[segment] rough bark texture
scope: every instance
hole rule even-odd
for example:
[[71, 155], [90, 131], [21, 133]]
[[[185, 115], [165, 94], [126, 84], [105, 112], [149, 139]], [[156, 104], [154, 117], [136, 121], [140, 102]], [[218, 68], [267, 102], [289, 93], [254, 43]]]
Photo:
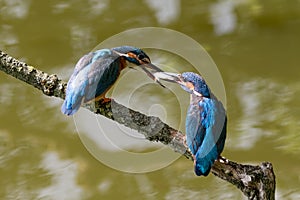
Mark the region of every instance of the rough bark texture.
[[[158, 141], [168, 146], [177, 152], [192, 160], [192, 156], [184, 144], [184, 134], [162, 122], [159, 118], [151, 116], [147, 116], [124, 106], [112, 100], [111, 102], [105, 102], [99, 101], [94, 104], [87, 104], [83, 106], [96, 114], [100, 114], [119, 123], [136, 130], [145, 136], [149, 141]], [[231, 183], [241, 190], [248, 199], [267, 200], [271, 200], [275, 199], [275, 176], [272, 164], [268, 162], [264, 162], [257, 166], [239, 164], [223, 158], [218, 159], [212, 167], [212, 173], [216, 176]], [[0, 50], [0, 70], [41, 90], [45, 95], [58, 97], [64, 99], [65, 97], [65, 90], [67, 83], [61, 80], [55, 75], [50, 75], [11, 57]]]
[[223, 158], [216, 160], [212, 169], [212, 173], [222, 179], [227, 181], [231, 183], [241, 190], [248, 199], [267, 200], [265, 199], [271, 200], [275, 200], [275, 186], [276, 188], [275, 176], [272, 164], [268, 162], [264, 162], [259, 165], [255, 166], [251, 165], [245, 165], [236, 163]]

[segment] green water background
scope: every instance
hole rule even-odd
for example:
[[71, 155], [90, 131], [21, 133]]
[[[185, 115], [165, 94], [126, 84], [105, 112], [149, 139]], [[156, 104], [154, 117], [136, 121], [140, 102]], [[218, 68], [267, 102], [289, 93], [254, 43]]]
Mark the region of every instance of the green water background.
[[[300, 199], [300, 193], [300, 125], [300, 80], [299, 57], [300, 43], [300, 2], [295, 0], [287, 1], [280, 0], [198, 1], [108, 1], [82, 1], [72, 0], [67, 2], [28, 0], [0, 0], [0, 49], [7, 53], [49, 73], [55, 73], [67, 81], [78, 59], [108, 37], [131, 28], [148, 27], [163, 27], [180, 31], [203, 45], [218, 66], [226, 88], [228, 119], [228, 137], [223, 155], [230, 159], [243, 163], [257, 164], [263, 161], [273, 162], [277, 182], [276, 199]], [[199, 178], [193, 174], [192, 163], [184, 158], [180, 158], [166, 167], [153, 172], [136, 174], [120, 172], [101, 163], [90, 154], [82, 143], [75, 127], [73, 118], [68, 118], [59, 113], [62, 100], [47, 97], [32, 87], [0, 72], [0, 199], [165, 199], [243, 199], [241, 192], [233, 186], [211, 175], [206, 178]], [[178, 103], [164, 98], [162, 90], [152, 88], [136, 90], [131, 100], [131, 107], [146, 113], [152, 102], [166, 102], [170, 106], [168, 122], [183, 130], [184, 120], [177, 118], [182, 115], [175, 109]], [[151, 59], [169, 59], [171, 64], [177, 63], [171, 55], [151, 52]], [[149, 151], [157, 146], [144, 149], [139, 144], [128, 147], [132, 152]], [[166, 115], [159, 108], [154, 107], [148, 112], [162, 116]], [[129, 80], [125, 87], [133, 87]]]

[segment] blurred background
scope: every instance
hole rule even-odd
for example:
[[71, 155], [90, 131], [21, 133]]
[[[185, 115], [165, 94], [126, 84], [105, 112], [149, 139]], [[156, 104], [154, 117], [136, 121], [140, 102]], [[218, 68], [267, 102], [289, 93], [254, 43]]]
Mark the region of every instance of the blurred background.
[[[157, 0], [130, 1], [91, 0], [85, 1], [71, 0], [67, 2], [56, 1], [20, 0], [0, 0], [0, 49], [9, 54], [48, 73], [54, 73], [65, 80], [69, 77], [77, 60], [105, 39], [127, 29], [152, 26], [169, 28], [184, 33], [204, 46], [218, 67], [224, 82], [227, 98], [228, 126], [226, 146], [223, 155], [229, 159], [242, 163], [258, 164], [264, 161], [273, 162], [277, 182], [276, 198], [281, 199], [300, 199], [300, 121], [300, 82], [299, 78], [300, 10], [300, 1], [266, 0], [235, 0], [203, 1]], [[0, 81], [0, 199], [169, 199], [244, 199], [242, 193], [232, 185], [212, 175], [205, 178], [196, 177], [193, 173], [192, 162], [180, 157], [166, 167], [149, 173], [125, 173], [111, 168], [101, 163], [90, 154], [81, 141], [73, 119], [62, 115], [60, 111], [62, 100], [48, 97], [32, 87], [1, 72]], [[141, 89], [132, 95], [131, 108], [159, 116], [180, 130], [184, 130], [184, 121], [175, 116], [182, 117], [182, 113], [163, 113], [160, 107], [151, 107], [151, 101], [161, 102], [165, 100], [161, 89], [153, 91], [150, 87], [149, 91]], [[150, 51], [151, 60], [165, 59], [176, 65], [177, 61], [169, 54]], [[156, 147], [141, 139], [146, 145], [132, 145], [129, 149], [135, 152], [143, 152]], [[151, 110], [143, 110], [146, 104]], [[175, 106], [178, 102], [174, 101], [171, 105]], [[188, 95], [184, 96], [188, 104]], [[132, 87], [129, 82], [125, 87]], [[110, 126], [118, 126], [112, 122]], [[150, 94], [151, 98], [144, 97]], [[99, 121], [106, 120], [100, 117]]]

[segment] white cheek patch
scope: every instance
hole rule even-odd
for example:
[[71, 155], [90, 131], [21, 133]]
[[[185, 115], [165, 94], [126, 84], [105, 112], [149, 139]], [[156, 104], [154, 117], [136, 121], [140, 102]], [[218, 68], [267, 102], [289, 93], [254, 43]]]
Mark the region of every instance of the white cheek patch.
[[198, 92], [194, 90], [193, 89], [193, 94], [198, 95], [196, 96], [202, 97], [203, 95]]
[[120, 56], [127, 57], [129, 57], [128, 54], [118, 53], [120, 52], [115, 51], [114, 52]]

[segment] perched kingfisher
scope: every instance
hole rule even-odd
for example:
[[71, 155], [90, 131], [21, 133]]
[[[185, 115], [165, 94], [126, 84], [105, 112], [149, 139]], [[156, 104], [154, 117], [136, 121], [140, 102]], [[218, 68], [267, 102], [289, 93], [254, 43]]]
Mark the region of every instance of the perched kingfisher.
[[76, 65], [73, 73], [68, 81], [65, 100], [61, 108], [62, 113], [68, 115], [72, 115], [77, 112], [81, 105], [92, 100], [98, 100], [102, 98], [106, 101], [111, 100], [105, 97], [106, 92], [111, 88], [119, 76], [120, 72], [127, 66], [127, 61], [141, 67], [145, 71], [148, 76], [160, 84], [151, 73], [156, 72], [161, 72], [163, 71], [151, 63], [150, 59], [145, 52], [138, 48], [130, 46], [122, 46], [109, 49], [103, 49], [88, 53], [79, 60]]
[[198, 74], [191, 72], [186, 72], [179, 74], [164, 72], [158, 72], [153, 75], [158, 79], [178, 83], [186, 92], [190, 93], [190, 104], [187, 112], [186, 121], [186, 142], [194, 158], [194, 170], [196, 175], [201, 176], [201, 175], [206, 176], [209, 174], [211, 167], [216, 159], [218, 159], [223, 150], [225, 144], [227, 120], [226, 112], [222, 104], [211, 92], [204, 79]]

